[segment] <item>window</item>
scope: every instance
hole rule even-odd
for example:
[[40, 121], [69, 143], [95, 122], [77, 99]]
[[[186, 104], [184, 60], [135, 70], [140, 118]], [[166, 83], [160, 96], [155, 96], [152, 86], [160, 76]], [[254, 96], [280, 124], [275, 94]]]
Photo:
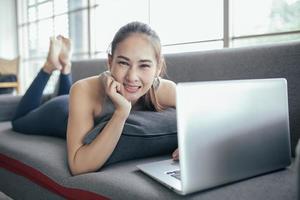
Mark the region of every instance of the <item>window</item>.
[[180, 0], [166, 0], [162, 1], [154, 0], [150, 2], [150, 23], [153, 28], [158, 32], [161, 38], [162, 43], [168, 46], [181, 43], [188, 44], [202, 41], [215, 40], [222, 40], [223, 34], [223, 5], [222, 1], [218, 0], [203, 1], [195, 0], [184, 1]]
[[[73, 42], [74, 54], [74, 59], [88, 58], [89, 52], [88, 44], [89, 39], [88, 34], [89, 33], [88, 26], [88, 11], [89, 9], [87, 0], [23, 0], [18, 2], [18, 13], [19, 17], [18, 21], [20, 54], [22, 55], [22, 61], [20, 70], [22, 85], [23, 86], [22, 91], [25, 91], [45, 62], [49, 46], [49, 38], [60, 34], [72, 38]], [[58, 76], [57, 72], [51, 79], [44, 92], [49, 93], [53, 91], [55, 87], [55, 83]]]
[[[20, 78], [24, 87], [20, 90], [25, 91], [45, 60], [49, 44], [49, 37], [61, 34], [73, 39], [73, 60], [104, 57], [114, 34], [121, 26], [131, 21], [140, 21], [150, 24], [159, 35], [163, 46], [163, 53], [171, 53], [223, 48], [274, 42], [300, 40], [300, 0], [267, 0], [263, 1], [257, 0], [212, 0], [208, 1], [188, 0], [125, 0], [18, 0], [18, 16], [19, 46], [22, 59], [20, 71], [22, 76]], [[57, 76], [53, 76], [46, 88], [46, 92], [52, 92]]]
[[264, 0], [266, 1], [254, 0], [248, 1], [232, 0], [232, 46], [241, 46], [253, 44], [258, 44], [272, 42], [293, 40], [300, 39], [300, 0]]
[[106, 52], [112, 40], [114, 35], [119, 28], [123, 25], [129, 22], [134, 21], [140, 21], [145, 23], [149, 23], [148, 15], [148, 0], [101, 0], [95, 10], [92, 20], [93, 20], [92, 27], [92, 33], [95, 40], [92, 42], [94, 46], [95, 51], [94, 53], [100, 56], [106, 56]]

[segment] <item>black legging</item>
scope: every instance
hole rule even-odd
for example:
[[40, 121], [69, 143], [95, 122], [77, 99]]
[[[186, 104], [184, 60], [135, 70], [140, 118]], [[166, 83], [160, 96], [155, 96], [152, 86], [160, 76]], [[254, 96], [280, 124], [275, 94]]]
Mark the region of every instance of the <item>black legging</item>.
[[72, 82], [70, 73], [69, 75], [60, 74], [59, 81], [59, 88], [57, 96], [42, 104], [41, 105], [42, 99], [43, 91], [50, 77], [50, 75], [42, 70], [38, 74], [25, 94], [21, 100], [18, 106], [14, 117], [12, 123], [13, 130], [23, 133], [28, 134], [46, 135], [59, 137], [66, 138], [66, 134], [68, 114], [68, 102], [69, 92]]

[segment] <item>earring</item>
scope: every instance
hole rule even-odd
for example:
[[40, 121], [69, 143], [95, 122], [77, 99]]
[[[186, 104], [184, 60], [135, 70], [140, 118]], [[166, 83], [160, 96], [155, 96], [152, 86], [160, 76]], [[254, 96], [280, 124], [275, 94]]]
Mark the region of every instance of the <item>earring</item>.
[[157, 90], [160, 84], [160, 80], [158, 76], [154, 78], [153, 83], [154, 84], [152, 84], [154, 89]]

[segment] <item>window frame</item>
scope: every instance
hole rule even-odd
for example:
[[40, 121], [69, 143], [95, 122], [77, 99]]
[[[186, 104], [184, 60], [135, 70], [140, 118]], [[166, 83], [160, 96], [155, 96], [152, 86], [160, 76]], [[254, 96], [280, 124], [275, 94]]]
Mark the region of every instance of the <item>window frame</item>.
[[[73, 53], [73, 58], [86, 59], [106, 57], [106, 51], [100, 51], [96, 49], [95, 45], [93, 45], [96, 36], [93, 33], [93, 27], [96, 26], [95, 19], [93, 19], [93, 15], [97, 7], [102, 5], [100, 0], [87, 0], [84, 4], [85, 6], [64, 12], [55, 13], [55, 0], [44, 0], [42, 1], [34, 0], [34, 4], [29, 5], [29, 0], [25, 0], [23, 1], [16, 1], [17, 11], [18, 16], [17, 19], [17, 28], [18, 46], [20, 54], [26, 56], [21, 58], [21, 64], [33, 62], [45, 59], [45, 56], [41, 55], [37, 56], [33, 56], [29, 55], [29, 46], [30, 40], [29, 29], [30, 25], [34, 24], [38, 27], [39, 22], [51, 19], [53, 20], [53, 25], [52, 29], [54, 35], [55, 29], [55, 18], [66, 14], [69, 19], [70, 14], [77, 12], [87, 12], [87, 30], [85, 30], [87, 35], [87, 47], [86, 51]], [[257, 34], [237, 36], [232, 36], [231, 31], [231, 22], [232, 22], [230, 13], [231, 11], [231, 4], [233, 0], [223, 0], [223, 37], [214, 39], [202, 40], [180, 43], [180, 42], [169, 44], [162, 44], [162, 48], [168, 49], [170, 47], [178, 48], [178, 52], [181, 52], [180, 47], [185, 50], [184, 45], [188, 46], [213, 43], [220, 42], [223, 44], [221, 48], [227, 48], [234, 47], [234, 42], [240, 40], [258, 38], [300, 34], [300, 29], [292, 31], [272, 32], [261, 34]], [[38, 6], [48, 2], [52, 2], [52, 15], [48, 17], [39, 18], [38, 13]], [[29, 21], [29, 8], [33, 7], [35, 7], [36, 20]], [[148, 3], [148, 24], [152, 25], [150, 19], [151, 0], [146, 0]], [[27, 75], [26, 69], [20, 69]], [[39, 46], [38, 41], [38, 35], [36, 39], [37, 46]], [[25, 81], [27, 86], [30, 81]], [[27, 33], [23, 33], [22, 31], [27, 31]], [[70, 23], [69, 26], [69, 35], [70, 31]], [[25, 17], [24, 21], [21, 17]], [[199, 49], [200, 52], [203, 49]]]

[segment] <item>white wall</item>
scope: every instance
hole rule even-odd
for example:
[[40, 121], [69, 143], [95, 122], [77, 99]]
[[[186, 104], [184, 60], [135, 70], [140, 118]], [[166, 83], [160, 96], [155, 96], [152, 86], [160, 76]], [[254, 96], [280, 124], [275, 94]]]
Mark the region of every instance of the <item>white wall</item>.
[[4, 58], [9, 59], [15, 58], [18, 54], [17, 39], [17, 21], [16, 4], [15, 0], [0, 0], [0, 58]]

